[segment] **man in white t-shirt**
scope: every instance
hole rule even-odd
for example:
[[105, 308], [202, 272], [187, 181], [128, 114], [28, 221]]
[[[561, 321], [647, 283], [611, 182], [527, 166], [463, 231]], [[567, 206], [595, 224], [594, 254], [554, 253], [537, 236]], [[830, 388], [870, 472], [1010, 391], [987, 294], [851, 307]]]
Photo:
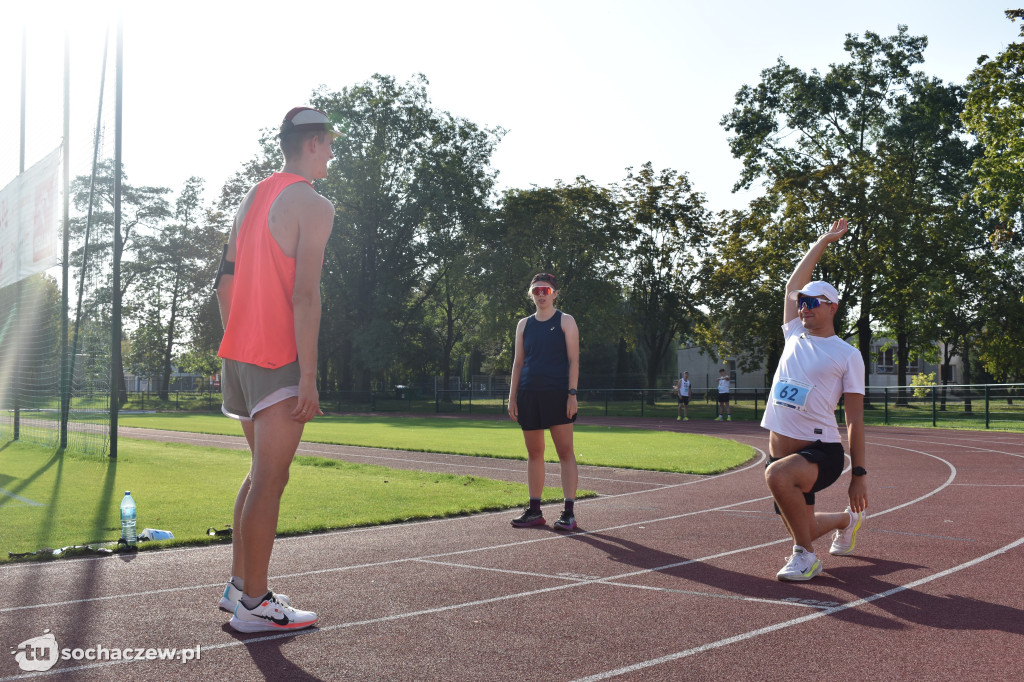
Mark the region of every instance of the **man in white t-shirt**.
[[[776, 575], [780, 581], [807, 581], [821, 572], [821, 564], [814, 552], [812, 541], [834, 531], [830, 554], [839, 555], [851, 554], [867, 508], [863, 406], [865, 386], [864, 362], [858, 350], [835, 335], [834, 320], [839, 304], [838, 291], [825, 281], [810, 281], [813, 270], [828, 245], [839, 240], [848, 230], [846, 219], [838, 221], [808, 249], [787, 282], [784, 310], [785, 347], [775, 376], [761, 426], [770, 430], [770, 455], [765, 477], [779, 512], [795, 544], [787, 564]], [[833, 484], [844, 473], [845, 457], [834, 410], [841, 396], [844, 400], [852, 473], [849, 489], [849, 507], [842, 513], [814, 512], [814, 493]]]
[[730, 379], [726, 370], [723, 368], [719, 370], [720, 374], [718, 381], [718, 402], [719, 414], [716, 418], [717, 421], [731, 420], [730, 389]]
[[677, 421], [681, 419], [688, 421], [688, 405], [690, 397], [690, 392], [691, 384], [688, 371], [684, 371], [683, 375], [673, 386], [677, 395]]

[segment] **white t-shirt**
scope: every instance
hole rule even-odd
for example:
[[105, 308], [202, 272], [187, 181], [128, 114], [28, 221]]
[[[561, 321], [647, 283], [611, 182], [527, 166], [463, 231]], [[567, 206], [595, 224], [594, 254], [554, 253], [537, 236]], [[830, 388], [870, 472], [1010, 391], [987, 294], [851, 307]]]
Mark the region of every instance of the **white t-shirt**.
[[773, 380], [772, 388], [761, 423], [762, 427], [785, 436], [806, 441], [840, 442], [841, 438], [834, 411], [843, 393], [865, 393], [864, 363], [859, 351], [835, 335], [825, 338], [806, 334], [798, 316], [782, 327], [785, 335], [785, 347]]
[[730, 380], [727, 376], [718, 380], [718, 394], [725, 394], [729, 393], [730, 385]]
[[690, 388], [691, 382], [687, 380], [681, 379], [679, 381], [679, 397], [685, 397], [690, 395]]

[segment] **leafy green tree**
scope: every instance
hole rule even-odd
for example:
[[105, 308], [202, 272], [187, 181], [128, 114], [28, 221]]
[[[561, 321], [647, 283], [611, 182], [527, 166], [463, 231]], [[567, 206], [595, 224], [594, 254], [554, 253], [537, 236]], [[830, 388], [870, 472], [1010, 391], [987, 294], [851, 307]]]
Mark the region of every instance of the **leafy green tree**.
[[[905, 106], [897, 114], [877, 146], [879, 224], [885, 228], [876, 232], [881, 263], [875, 319], [884, 335], [896, 339], [897, 385], [905, 388], [909, 383], [907, 374], [910, 358], [935, 355], [935, 328], [927, 322], [931, 311], [924, 305], [931, 294], [926, 287], [935, 283], [930, 273], [970, 263], [958, 255], [963, 252], [982, 252], [988, 248], [983, 218], [977, 210], [961, 204], [972, 188], [969, 171], [978, 149], [969, 143], [960, 120], [965, 94], [962, 88], [918, 77], [910, 86]], [[972, 271], [952, 271], [961, 277], [971, 277]], [[899, 402], [906, 401], [905, 389], [900, 388]]]
[[494, 178], [488, 160], [501, 131], [481, 129], [471, 122], [434, 110], [426, 91], [427, 79], [421, 75], [401, 86], [390, 76], [376, 75], [367, 82], [332, 93], [322, 90], [312, 97], [312, 104], [340, 122], [346, 134], [333, 143], [336, 159], [318, 188], [336, 204], [335, 228], [327, 248], [323, 289], [325, 313], [321, 327], [321, 353], [328, 383], [345, 388], [367, 389], [394, 373], [409, 370], [405, 360], [421, 356], [417, 343], [423, 339], [424, 300], [439, 292], [438, 273], [444, 272], [444, 256], [455, 244], [447, 230], [468, 228], [467, 220], [475, 220]]
[[1024, 254], [1019, 250], [1004, 249], [994, 256], [993, 276], [987, 286], [976, 289], [983, 292], [988, 305], [984, 305], [983, 323], [977, 338], [979, 360], [996, 381], [1014, 383], [1024, 381], [1024, 344], [1020, 343], [1024, 335], [1024, 270]]
[[187, 181], [175, 204], [173, 219], [164, 224], [152, 240], [148, 255], [151, 265], [147, 275], [147, 295], [158, 307], [160, 321], [163, 326], [162, 360], [159, 372], [151, 376], [159, 377], [158, 390], [160, 399], [167, 400], [176, 345], [180, 345], [189, 328], [187, 322], [196, 315], [213, 279], [219, 259], [218, 248], [223, 238], [216, 226], [205, 222], [201, 204], [203, 181], [193, 176]]
[[[112, 161], [99, 163], [94, 176], [79, 176], [72, 182], [71, 197], [77, 216], [69, 221], [69, 235], [75, 247], [70, 256], [70, 265], [79, 276], [80, 302], [75, 305], [76, 330], [73, 334], [73, 345], [79, 340], [78, 332], [87, 320], [110, 327], [110, 310], [116, 295], [112, 290], [112, 264], [116, 256], [122, 261], [120, 287], [116, 298], [123, 303], [122, 320], [129, 321], [138, 315], [137, 302], [146, 300], [144, 288], [138, 296], [135, 291], [151, 265], [147, 253], [151, 237], [171, 214], [166, 195], [171, 191], [166, 187], [132, 186], [122, 168], [122, 180], [120, 253], [115, 254], [113, 199], [114, 195], [114, 170]], [[120, 377], [119, 395], [122, 403], [127, 395], [120, 366], [115, 376]], [[94, 333], [80, 337], [84, 340], [98, 340]], [[89, 349], [92, 354], [99, 349]]]
[[[632, 242], [627, 249], [626, 298], [637, 343], [644, 365], [648, 389], [657, 388], [659, 375], [679, 336], [690, 333], [699, 317], [697, 294], [700, 288], [696, 275], [697, 265], [705, 255], [705, 247], [710, 230], [711, 216], [706, 208], [704, 195], [694, 190], [688, 176], [667, 168], [656, 173], [649, 162], [635, 172], [630, 170], [621, 188], [622, 204], [626, 219], [633, 229]], [[654, 394], [649, 392], [648, 399], [653, 405]]]
[[709, 314], [697, 319], [692, 336], [702, 351], [717, 361], [721, 358], [735, 358], [740, 369], [745, 372], [755, 372], [763, 367], [769, 377], [773, 374], [782, 353], [782, 336], [779, 331], [782, 321], [782, 284], [786, 281], [793, 267], [789, 245], [780, 240], [752, 239], [752, 235], [766, 235], [774, 225], [771, 204], [760, 198], [752, 202], [749, 210], [721, 214], [712, 226], [708, 246], [708, 255], [700, 266], [698, 296], [709, 310]]
[[618, 202], [611, 190], [596, 185], [584, 177], [580, 177], [572, 184], [556, 183], [555, 187], [508, 190], [502, 197], [494, 219], [480, 239], [483, 251], [485, 303], [480, 344], [487, 346], [494, 371], [509, 372], [513, 361], [515, 320], [534, 312], [526, 291], [532, 275], [542, 272], [552, 273], [558, 278], [559, 294], [558, 307], [574, 316], [580, 329], [580, 366], [581, 386], [608, 370], [607, 364], [600, 362], [614, 352], [627, 327], [621, 306], [625, 255], [621, 245], [632, 240], [633, 231], [625, 221]]
[[[996, 240], [1012, 240], [1019, 244], [1024, 243], [1021, 229], [1024, 206], [1024, 175], [1020, 172], [1024, 164], [1024, 75], [1024, 40], [1010, 45], [993, 60], [983, 54], [978, 60], [978, 66], [969, 77], [967, 86], [969, 93], [962, 117], [967, 129], [975, 135], [984, 147], [984, 154], [974, 162], [973, 172], [979, 183], [973, 193], [975, 201], [1002, 224], [992, 237]], [[1024, 20], [1024, 9], [1006, 10], [1006, 15], [1011, 21]], [[1024, 25], [1020, 33], [1024, 37]]]
[[[767, 190], [759, 214], [770, 215], [761, 233], [746, 232], [738, 239], [758, 249], [761, 244], [780, 244], [763, 251], [773, 259], [787, 247], [793, 250], [785, 259], [790, 270], [807, 244], [834, 218], [848, 217], [854, 229], [819, 266], [818, 276], [834, 282], [843, 297], [842, 315], [854, 314], [858, 344], [868, 370], [874, 321], [893, 307], [893, 302], [919, 290], [914, 277], [941, 262], [940, 241], [965, 246], [941, 232], [951, 225], [946, 219], [957, 190], [942, 175], [961, 166], [966, 151], [951, 120], [960, 97], [957, 89], [931, 80], [913, 67], [923, 62], [927, 38], [910, 36], [903, 25], [896, 35], [885, 38], [871, 32], [848, 35], [844, 46], [850, 58], [845, 63], [833, 64], [826, 74], [803, 72], [780, 59], [777, 65], [764, 71], [759, 86], [741, 88], [736, 97], [737, 107], [721, 121], [735, 135], [729, 140], [734, 154], [744, 162], [739, 187], [748, 187], [762, 179]], [[913, 320], [896, 318], [891, 326], [898, 332], [911, 328]], [[845, 320], [837, 322], [837, 333], [849, 336]], [[961, 220], [968, 235], [977, 226]]]
[[160, 376], [163, 363], [163, 345], [165, 337], [165, 326], [162, 321], [160, 308], [152, 302], [147, 302], [141, 310], [135, 309], [142, 315], [137, 314], [123, 344], [124, 367], [130, 373], [148, 380], [150, 389], [152, 389]]
[[453, 370], [453, 354], [458, 350], [463, 357], [472, 351], [470, 336], [479, 323], [479, 311], [484, 299], [480, 267], [481, 253], [478, 237], [483, 226], [489, 219], [491, 209], [489, 204], [495, 173], [490, 170], [490, 158], [502, 132], [483, 130], [446, 114], [435, 117], [435, 143], [424, 151], [422, 163], [429, 172], [422, 175], [425, 212], [423, 221], [424, 235], [424, 250], [421, 263], [422, 283], [412, 299], [412, 305], [424, 307], [423, 327], [428, 353], [439, 367], [443, 386], [447, 387]]

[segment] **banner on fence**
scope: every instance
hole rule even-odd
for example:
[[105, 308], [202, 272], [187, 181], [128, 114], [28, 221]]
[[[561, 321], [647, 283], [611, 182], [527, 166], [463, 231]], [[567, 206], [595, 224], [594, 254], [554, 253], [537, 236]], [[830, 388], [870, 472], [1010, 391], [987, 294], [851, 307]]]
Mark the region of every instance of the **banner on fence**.
[[58, 263], [59, 225], [58, 207], [59, 191], [58, 180], [62, 150], [59, 147], [17, 177], [0, 191], [0, 287], [12, 284], [36, 273], [42, 272]]

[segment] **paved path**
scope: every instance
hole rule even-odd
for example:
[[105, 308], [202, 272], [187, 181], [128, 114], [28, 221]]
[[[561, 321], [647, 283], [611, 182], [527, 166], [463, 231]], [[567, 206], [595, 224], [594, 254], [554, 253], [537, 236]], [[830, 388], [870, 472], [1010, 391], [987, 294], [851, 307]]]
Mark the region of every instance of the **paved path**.
[[[580, 485], [601, 494], [577, 505], [581, 531], [565, 535], [546, 529], [513, 529], [505, 512], [279, 539], [271, 566], [272, 584], [321, 614], [319, 627], [303, 634], [237, 635], [215, 605], [231, 555], [228, 545], [141, 553], [135, 556], [0, 566], [0, 638], [8, 650], [48, 629], [61, 648], [202, 648], [199, 661], [60, 661], [47, 673], [75, 679], [390, 680], [776, 680], [806, 679], [935, 680], [1018, 680], [1024, 678], [1024, 523], [1024, 435], [868, 427], [871, 513], [852, 557], [830, 557], [824, 539], [817, 546], [825, 571], [808, 584], [786, 584], [773, 579], [790, 546], [762, 482], [765, 433], [752, 424], [634, 420], [645, 426], [718, 435], [759, 448], [753, 461], [726, 474], [704, 477], [581, 466]], [[308, 444], [301, 453], [393, 466], [524, 481], [524, 462]], [[123, 434], [238, 448], [240, 439], [124, 429]], [[818, 495], [821, 510], [845, 506], [843, 484]], [[0, 680], [22, 674], [13, 655], [0, 651]]]

